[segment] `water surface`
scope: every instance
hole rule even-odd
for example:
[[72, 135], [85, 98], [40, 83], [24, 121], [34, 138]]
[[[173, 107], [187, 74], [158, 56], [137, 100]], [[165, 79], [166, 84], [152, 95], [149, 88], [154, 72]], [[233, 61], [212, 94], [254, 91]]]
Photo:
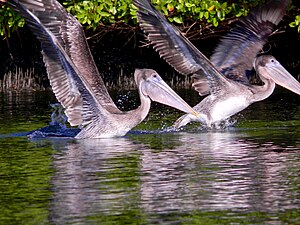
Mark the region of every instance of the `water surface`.
[[[0, 128], [1, 135], [0, 142], [0, 224], [7, 224], [300, 224], [300, 117], [299, 96], [279, 91], [269, 99], [251, 106], [233, 119], [237, 121], [234, 126], [221, 130], [203, 130], [194, 124], [179, 132], [164, 132], [165, 128], [172, 124], [181, 113], [175, 110], [155, 104], [148, 118], [131, 133], [122, 138], [90, 140], [76, 140], [72, 138], [52, 137], [31, 139], [26, 136], [26, 132], [49, 125], [51, 109], [48, 104], [56, 101], [50, 93], [40, 93], [1, 95]], [[115, 96], [125, 109], [136, 106], [138, 101], [128, 93], [129, 97], [120, 94]], [[187, 92], [185, 99], [192, 104], [197, 101], [198, 96]]]

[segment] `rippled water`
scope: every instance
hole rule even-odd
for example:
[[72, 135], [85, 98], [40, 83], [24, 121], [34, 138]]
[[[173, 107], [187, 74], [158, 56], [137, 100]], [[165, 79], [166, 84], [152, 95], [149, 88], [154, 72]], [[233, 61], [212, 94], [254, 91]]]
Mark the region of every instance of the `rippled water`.
[[[234, 118], [237, 122], [234, 127], [212, 131], [202, 130], [193, 125], [180, 132], [164, 133], [163, 129], [169, 125], [181, 114], [174, 110], [156, 105], [147, 119], [131, 133], [122, 138], [91, 140], [75, 140], [71, 138], [39, 138], [31, 139], [26, 136], [26, 132], [48, 125], [51, 112], [50, 103], [55, 101], [52, 95], [45, 93], [38, 93], [27, 95], [1, 95], [0, 128], [2, 136], [0, 140], [0, 223], [5, 224], [300, 224], [300, 116], [299, 97], [285, 92], [277, 92], [268, 100], [253, 105]], [[197, 97], [188, 93], [186, 100], [194, 103]], [[119, 100], [123, 104], [126, 99], [120, 95]]]

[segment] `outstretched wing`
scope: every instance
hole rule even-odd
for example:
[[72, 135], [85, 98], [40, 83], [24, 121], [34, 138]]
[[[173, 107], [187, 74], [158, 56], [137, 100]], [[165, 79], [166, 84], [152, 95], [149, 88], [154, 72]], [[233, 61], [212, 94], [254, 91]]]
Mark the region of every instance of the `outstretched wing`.
[[248, 82], [247, 74], [252, 70], [254, 61], [257, 55], [267, 41], [274, 28], [282, 19], [285, 14], [286, 9], [289, 3], [289, 0], [271, 0], [265, 4], [257, 7], [247, 16], [238, 21], [236, 25], [221, 41], [211, 58], [212, 63], [227, 77], [236, 80]]
[[154, 45], [154, 49], [159, 52], [160, 56], [165, 60], [180, 73], [187, 75], [198, 74], [193, 78], [201, 77], [205, 76], [208, 80], [208, 84], [212, 93], [220, 90], [220, 85], [225, 85], [228, 81], [200, 51], [175, 27], [168, 22], [163, 15], [152, 6], [148, 0], [133, 0], [133, 4], [138, 8], [138, 14], [137, 14], [140, 25], [147, 35], [150, 42]]
[[[58, 100], [63, 106], [65, 108], [65, 112], [71, 125], [85, 125], [91, 122], [96, 117], [104, 119], [106, 118], [107, 112], [100, 104], [96, 98], [90, 85], [80, 73], [64, 49], [61, 45], [62, 39], [57, 39], [52, 32], [49, 31], [34, 14], [30, 11], [18, 0], [8, 0], [8, 4], [13, 10], [18, 12], [26, 21], [33, 32], [41, 42], [43, 53], [49, 79], [55, 95]], [[36, 2], [37, 6], [40, 2]]]
[[81, 74], [89, 84], [98, 99], [109, 111], [120, 112], [112, 100], [107, 90], [96, 66], [91, 53], [83, 30], [81, 25], [74, 16], [66, 12], [63, 6], [56, 0], [20, 0], [21, 4], [23, 5], [37, 17], [43, 26], [51, 32], [56, 38], [65, 51], [71, 59], [73, 63]]

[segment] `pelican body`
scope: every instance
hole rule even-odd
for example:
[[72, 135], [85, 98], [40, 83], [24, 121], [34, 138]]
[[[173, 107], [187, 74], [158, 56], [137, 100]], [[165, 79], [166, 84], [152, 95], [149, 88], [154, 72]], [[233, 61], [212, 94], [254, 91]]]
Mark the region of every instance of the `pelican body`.
[[280, 64], [273, 56], [267, 55], [263, 55], [256, 58], [255, 63], [255, 67], [264, 85], [261, 86], [257, 85], [251, 85], [247, 83], [240, 82], [233, 80], [226, 81], [219, 84], [219, 88], [216, 93], [212, 93], [206, 97], [199, 103], [193, 107], [201, 115], [197, 118], [190, 115], [181, 116], [174, 124], [174, 128], [178, 128], [184, 126], [192, 121], [199, 121], [205, 126], [209, 128], [216, 126], [217, 128], [219, 123], [228, 118], [243, 110], [253, 103], [268, 98], [273, 93], [276, 83], [281, 83], [282, 85], [300, 95], [300, 85], [295, 78], [292, 77]]
[[131, 129], [144, 120], [150, 109], [151, 100], [156, 101], [174, 107], [187, 113], [198, 114], [187, 103], [170, 88], [154, 70], [150, 69], [136, 69], [134, 75], [141, 101], [141, 105], [136, 109], [126, 112], [120, 111], [116, 106], [109, 95], [92, 57], [82, 28], [78, 21], [72, 15], [68, 14], [62, 6], [55, 0], [8, 0], [8, 5], [25, 19], [31, 29], [41, 43], [44, 62], [46, 66], [48, 76], [53, 91], [57, 99], [65, 109], [65, 113], [68, 118], [68, 122], [73, 126], [79, 126], [83, 129], [76, 135], [76, 138], [104, 138], [124, 135]]
[[[192, 115], [185, 115], [181, 117], [174, 123], [174, 127], [177, 128], [184, 126], [192, 121], [200, 121], [204, 126], [211, 127], [239, 112], [255, 102], [263, 100], [272, 94], [276, 84], [280, 85], [300, 95], [300, 84], [272, 55], [257, 55], [260, 51], [275, 27], [281, 20], [285, 13], [285, 10], [288, 4], [288, 0], [272, 0], [264, 5], [258, 7], [246, 17], [240, 20], [236, 25], [220, 42], [210, 60], [203, 55], [178, 29], [169, 23], [162, 14], [153, 7], [148, 0], [133, 0], [133, 4], [138, 8], [138, 19], [141, 27], [147, 35], [150, 42], [159, 53], [161, 57], [180, 73], [187, 75], [192, 75], [193, 81], [192, 87], [202, 96], [209, 95], [193, 108], [198, 112], [200, 116], [196, 117]], [[262, 81], [264, 85], [252, 85], [249, 80], [247, 75], [254, 68], [256, 72]]]

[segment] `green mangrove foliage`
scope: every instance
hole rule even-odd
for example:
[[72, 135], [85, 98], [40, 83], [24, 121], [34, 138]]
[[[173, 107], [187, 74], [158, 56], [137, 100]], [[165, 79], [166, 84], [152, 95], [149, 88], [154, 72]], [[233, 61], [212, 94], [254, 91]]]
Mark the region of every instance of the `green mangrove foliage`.
[[9, 9], [8, 7], [0, 5], [0, 36], [5, 37], [9, 37], [13, 31], [14, 31], [20, 27], [23, 27], [24, 25], [24, 20], [18, 15]]
[[294, 18], [296, 19], [288, 25], [290, 25], [290, 27], [294, 27], [297, 28], [297, 29], [300, 34], [300, 15], [298, 15]]
[[[170, 21], [182, 26], [189, 26], [196, 22], [200, 25], [200, 29], [210, 26], [216, 27], [227, 18], [236, 18], [247, 14], [250, 8], [263, 2], [263, 0], [252, 0], [246, 1], [242, 0], [234, 1], [239, 3], [233, 3], [232, 1], [216, 0], [152, 0], [152, 2]], [[71, 13], [88, 29], [96, 30], [99, 28], [114, 28], [135, 27], [137, 23], [136, 12], [136, 8], [132, 5], [131, 0], [59, 0], [66, 7], [67, 11]], [[5, 6], [0, 7], [0, 35], [6, 37], [19, 27], [23, 27], [24, 21], [18, 16]], [[291, 27], [298, 27], [298, 31], [300, 32], [299, 24], [300, 16], [297, 16], [294, 22], [289, 23]]]
[[94, 31], [100, 27], [107, 26], [114, 26], [124, 24], [131, 24], [136, 21], [136, 10], [132, 4], [130, 0], [88, 0], [80, 1], [64, 0], [63, 4], [71, 14], [75, 15], [79, 22], [84, 25], [88, 28], [92, 28]]
[[[248, 3], [241, 3], [239, 4], [223, 2], [215, 0], [201, 0], [203, 1], [195, 0], [153, 0], [152, 3], [161, 11], [166, 15], [171, 22], [175, 22], [182, 25], [184, 21], [199, 21], [203, 24], [213, 24], [213, 26], [217, 27], [220, 21], [224, 20], [227, 16], [233, 16], [238, 17], [247, 14], [249, 8], [261, 2], [262, 0], [249, 1]], [[67, 10], [77, 17], [78, 20], [84, 25], [95, 30], [102, 25], [114, 25], [117, 23], [123, 23], [127, 25], [136, 24], [136, 8], [131, 4], [131, 0], [114, 0], [110, 1], [104, 0], [88, 0], [76, 2], [72, 1], [65, 1], [63, 4], [67, 6]]]
[[203, 25], [211, 24], [216, 27], [218, 26], [220, 21], [222, 21], [227, 17], [238, 17], [247, 14], [249, 8], [262, 2], [261, 0], [250, 1], [247, 3], [238, 3], [240, 4], [233, 3], [229, 3], [225, 1], [209, 0], [201, 0], [203, 1], [195, 0], [190, 0], [186, 1], [182, 0], [153, 0], [154, 5], [155, 5], [168, 17], [171, 22], [175, 22], [181, 24], [185, 21], [196, 21]]

